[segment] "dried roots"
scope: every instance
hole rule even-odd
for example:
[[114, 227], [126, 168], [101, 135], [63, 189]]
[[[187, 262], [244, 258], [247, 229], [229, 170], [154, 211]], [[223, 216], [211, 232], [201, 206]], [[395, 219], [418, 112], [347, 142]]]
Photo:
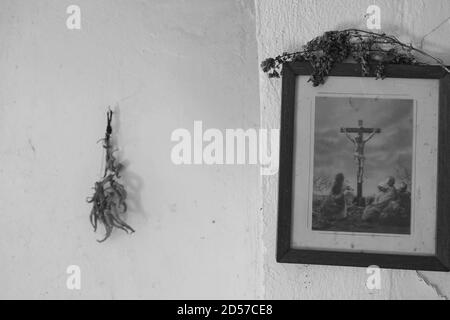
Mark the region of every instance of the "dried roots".
[[118, 228], [128, 233], [134, 233], [134, 229], [122, 220], [121, 215], [125, 214], [127, 210], [126, 200], [127, 196], [126, 190], [122, 184], [117, 181], [120, 179], [120, 172], [123, 167], [116, 159], [111, 141], [112, 127], [111, 128], [112, 115], [112, 111], [108, 111], [107, 118], [107, 128], [105, 138], [101, 140], [106, 151], [105, 171], [102, 180], [95, 183], [94, 194], [87, 201], [93, 205], [90, 216], [90, 222], [96, 232], [99, 223], [103, 224], [106, 232], [105, 236], [102, 240], [98, 240], [99, 243], [106, 241], [110, 236], [114, 228]]

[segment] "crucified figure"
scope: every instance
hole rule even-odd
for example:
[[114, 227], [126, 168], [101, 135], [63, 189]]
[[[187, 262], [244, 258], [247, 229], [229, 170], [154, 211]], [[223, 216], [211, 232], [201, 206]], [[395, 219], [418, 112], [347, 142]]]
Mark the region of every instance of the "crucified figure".
[[[353, 143], [354, 147], [354, 153], [353, 153], [355, 161], [357, 164], [357, 200], [360, 202], [363, 196], [362, 194], [364, 167], [365, 158], [364, 151], [366, 143], [373, 138], [376, 134], [381, 133], [381, 129], [367, 128], [363, 127], [363, 122], [361, 119], [358, 123], [358, 127], [354, 128], [341, 128], [341, 132], [345, 134], [348, 139]], [[353, 136], [350, 133], [357, 134]], [[366, 133], [369, 135], [365, 138]]]
[[350, 135], [346, 129], [345, 131], [346, 137], [354, 144], [355, 148], [354, 155], [354, 159], [359, 163], [361, 160], [361, 164], [364, 165], [365, 155], [364, 157], [364, 152], [365, 144], [374, 137], [377, 132], [374, 128], [370, 134], [365, 140], [363, 134], [359, 134], [355, 137], [350, 136]]

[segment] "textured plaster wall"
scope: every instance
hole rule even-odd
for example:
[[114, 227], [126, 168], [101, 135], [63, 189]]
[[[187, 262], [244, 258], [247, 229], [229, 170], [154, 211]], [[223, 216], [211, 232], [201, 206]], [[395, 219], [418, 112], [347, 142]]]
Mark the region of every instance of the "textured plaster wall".
[[[259, 112], [257, 50], [253, 1], [224, 0], [35, 0], [1, 0], [0, 5], [0, 245], [0, 298], [257, 298], [262, 290], [261, 252], [257, 219], [260, 213], [259, 167], [253, 166], [176, 166], [170, 161], [172, 131], [178, 128], [193, 129], [193, 120], [202, 120], [206, 128], [259, 128]], [[130, 213], [127, 221], [138, 231], [132, 237], [116, 231], [109, 241], [101, 245], [95, 242], [102, 234], [94, 234], [88, 220], [90, 206], [85, 201], [101, 171], [102, 149], [96, 141], [104, 136], [106, 111], [108, 104], [117, 112], [114, 120], [121, 157], [129, 165], [124, 176], [130, 195]], [[69, 291], [66, 287], [66, 267], [73, 264], [81, 267], [81, 291]], [[66, 8], [73, 3], [81, 7], [82, 30], [68, 30]]]
[[[423, 0], [371, 0], [256, 0], [257, 30], [259, 60], [287, 51], [297, 50], [310, 39], [326, 31], [351, 27], [366, 28], [364, 16], [369, 5], [375, 4], [381, 8], [383, 31], [397, 35], [403, 40], [411, 42], [444, 59], [445, 63], [450, 64], [450, 2], [446, 0], [427, 1]], [[442, 273], [382, 270], [382, 290], [369, 291], [365, 286], [367, 277], [365, 269], [353, 268], [299, 265], [283, 265], [275, 263], [277, 188], [277, 176], [263, 179], [264, 219], [263, 227], [264, 257], [264, 286], [266, 298], [307, 299], [339, 298], [366, 299], [445, 299], [450, 296], [450, 275]], [[260, 73], [261, 121], [262, 127], [278, 128], [280, 117], [280, 96], [281, 82], [277, 80], [270, 80]]]

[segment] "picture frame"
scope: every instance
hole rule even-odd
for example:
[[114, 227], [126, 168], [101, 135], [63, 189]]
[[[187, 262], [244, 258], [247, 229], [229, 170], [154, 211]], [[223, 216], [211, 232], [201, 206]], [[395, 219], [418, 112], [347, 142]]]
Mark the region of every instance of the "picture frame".
[[[300, 140], [308, 139], [308, 132], [298, 133], [303, 127], [296, 123], [298, 119], [302, 119], [298, 114], [302, 107], [297, 104], [303, 93], [298, 91], [300, 78], [304, 89], [313, 70], [309, 63], [301, 62], [294, 62], [283, 65], [280, 143], [280, 162], [278, 196], [278, 216], [276, 261], [283, 263], [367, 267], [375, 265], [381, 268], [396, 269], [442, 271], [450, 271], [450, 198], [447, 193], [450, 189], [450, 74], [438, 66], [414, 65], [387, 65], [385, 69], [386, 80], [376, 80], [373, 72], [367, 77], [363, 77], [360, 64], [345, 63], [337, 65], [333, 68], [324, 85], [312, 91], [320, 95], [334, 79], [340, 79], [333, 82], [338, 88], [345, 88], [346, 78], [360, 89], [368, 88], [363, 81], [371, 81], [369, 87], [391, 78], [392, 83], [380, 84], [385, 90], [389, 89], [393, 95], [396, 85], [400, 85], [406, 91], [408, 87], [420, 88], [420, 80], [429, 80], [437, 88], [428, 95], [437, 103], [419, 103], [418, 107], [422, 115], [426, 115], [429, 105], [436, 105], [436, 137], [435, 172], [436, 192], [428, 197], [430, 203], [435, 200], [433, 211], [435, 215], [433, 235], [422, 234], [429, 240], [435, 243], [428, 246], [429, 252], [415, 253], [416, 248], [401, 251], [409, 246], [408, 240], [420, 233], [421, 224], [417, 222], [415, 231], [408, 235], [402, 235], [392, 239], [384, 239], [385, 235], [371, 235], [364, 233], [317, 232], [310, 228], [303, 232], [295, 230], [296, 220], [313, 215], [309, 210], [294, 210], [298, 207], [310, 208], [310, 204], [298, 195], [297, 184], [302, 183], [306, 185], [308, 170], [296, 169], [297, 161], [309, 162], [309, 168], [314, 164], [314, 152], [303, 147], [297, 155], [296, 148]], [[315, 246], [310, 244], [293, 245], [295, 235], [306, 236], [310, 234], [321, 241], [322, 234], [330, 239], [335, 239], [328, 245]], [[355, 237], [361, 244], [360, 248], [335, 247], [340, 238], [345, 239]], [[397, 251], [377, 250], [376, 245], [384, 241], [389, 250], [389, 243], [402, 244]], [[426, 218], [418, 208], [429, 205], [426, 201], [416, 196], [417, 209], [415, 215], [426, 222]], [[423, 179], [425, 170], [416, 168], [419, 175], [415, 188], [418, 190], [423, 180], [425, 184], [434, 179]], [[368, 242], [377, 237], [374, 246], [364, 249], [364, 241]], [[310, 121], [304, 117], [302, 124], [318, 122], [311, 117]], [[380, 99], [371, 88], [372, 92], [371, 99]], [[420, 122], [422, 133], [428, 128]], [[423, 147], [419, 146], [414, 152], [422, 152]], [[310, 240], [303, 237], [305, 243]], [[309, 135], [314, 136], [310, 130]], [[426, 163], [434, 163], [434, 160]]]

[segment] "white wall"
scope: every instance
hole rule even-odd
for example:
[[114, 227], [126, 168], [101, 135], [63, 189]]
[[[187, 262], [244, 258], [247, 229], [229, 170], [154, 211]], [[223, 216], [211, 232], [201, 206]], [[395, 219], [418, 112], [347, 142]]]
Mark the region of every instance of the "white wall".
[[[1, 0], [0, 5], [0, 216], [0, 298], [256, 298], [262, 293], [261, 252], [257, 219], [260, 214], [259, 168], [255, 166], [174, 166], [170, 159], [172, 130], [183, 127], [192, 130], [194, 120], [202, 120], [207, 128], [259, 128], [258, 70], [253, 1], [233, 0], [70, 0]], [[117, 231], [106, 244], [96, 244], [102, 233], [94, 235], [88, 220], [90, 206], [85, 201], [100, 173], [102, 150], [96, 141], [104, 136], [106, 108], [110, 104], [116, 111], [115, 126], [122, 157], [129, 164], [125, 176], [132, 208], [127, 221], [138, 231], [131, 237]], [[82, 269], [82, 290], [70, 292], [66, 287], [66, 268], [74, 263]], [[71, 4], [80, 5], [82, 12], [82, 31], [68, 30], [66, 8]]]
[[[326, 31], [354, 27], [365, 28], [366, 24], [364, 18], [368, 6], [374, 4], [380, 6], [382, 11], [382, 27], [385, 32], [398, 35], [400, 39], [420, 45], [422, 38], [430, 33], [424, 40], [424, 50], [444, 59], [450, 65], [450, 45], [449, 41], [450, 24], [448, 20], [433, 32], [432, 31], [450, 17], [450, 2], [446, 0], [427, 1], [423, 0], [288, 0], [256, 0], [256, 5], [259, 60], [274, 56], [286, 51], [295, 51], [308, 41]], [[450, 275], [445, 273], [383, 270], [382, 275], [382, 289], [378, 291], [369, 291], [365, 286], [367, 277], [365, 268], [351, 268], [301, 265], [283, 265], [275, 263], [277, 188], [277, 176], [263, 179], [264, 218], [263, 231], [263, 239], [265, 247], [264, 268], [265, 282], [265, 298], [309, 299], [337, 298], [366, 299], [437, 299], [450, 297]], [[279, 128], [281, 80], [268, 80], [265, 74], [260, 73], [261, 125], [268, 128]]]

